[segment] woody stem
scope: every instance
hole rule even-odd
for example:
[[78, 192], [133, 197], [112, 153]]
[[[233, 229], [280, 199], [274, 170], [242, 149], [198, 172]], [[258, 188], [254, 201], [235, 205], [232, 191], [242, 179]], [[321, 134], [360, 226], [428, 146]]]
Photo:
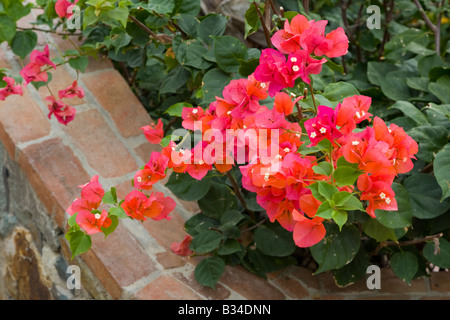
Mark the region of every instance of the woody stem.
[[239, 187], [235, 179], [232, 174], [228, 171], [226, 173], [227, 178], [229, 179], [233, 187], [233, 189], [235, 193], [242, 205], [245, 209], [250, 215], [253, 220], [255, 219], [255, 217], [254, 212], [248, 209], [246, 203], [245, 199], [243, 197]]
[[443, 232], [438, 234], [424, 237], [425, 238], [418, 238], [406, 241], [401, 242], [391, 241], [385, 241], [380, 243], [377, 247], [370, 255], [373, 256], [377, 254], [383, 248], [388, 246], [395, 245], [399, 247], [404, 246], [412, 245], [425, 242], [432, 240], [434, 241], [437, 240], [443, 236]]

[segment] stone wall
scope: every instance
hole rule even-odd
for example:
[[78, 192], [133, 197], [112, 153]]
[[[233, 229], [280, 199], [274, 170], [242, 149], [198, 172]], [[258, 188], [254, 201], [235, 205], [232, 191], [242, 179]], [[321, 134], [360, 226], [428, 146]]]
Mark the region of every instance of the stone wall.
[[[130, 182], [136, 170], [148, 161], [151, 152], [158, 149], [148, 143], [139, 128], [152, 122], [149, 116], [110, 61], [92, 59], [87, 71], [79, 77], [79, 83], [86, 91], [86, 98], [69, 101], [77, 110], [77, 118], [65, 128], [54, 119], [47, 119], [47, 107], [43, 99], [49, 93], [45, 87], [35, 90], [31, 85], [26, 88], [23, 97], [12, 96], [0, 104], [0, 164], [1, 168], [0, 187], [0, 299], [194, 299], [241, 299], [245, 300], [266, 299], [450, 299], [450, 272], [437, 272], [428, 277], [414, 280], [409, 286], [396, 277], [390, 270], [382, 269], [381, 290], [369, 290], [364, 279], [346, 288], [338, 288], [329, 272], [313, 276], [310, 270], [302, 267], [292, 267], [269, 276], [267, 280], [256, 277], [240, 267], [228, 267], [215, 290], [201, 286], [195, 281], [193, 271], [199, 260], [176, 256], [169, 249], [172, 242], [179, 242], [184, 238], [183, 223], [198, 210], [197, 204], [179, 201], [170, 221], [122, 221], [117, 230], [106, 239], [100, 234], [93, 235], [93, 249], [73, 259], [64, 236], [68, 216], [65, 210], [81, 190], [77, 187], [87, 182], [91, 176], [98, 174], [105, 189], [115, 186], [118, 190], [118, 197], [123, 198], [131, 189]], [[54, 71], [50, 88], [54, 92], [70, 85], [77, 75], [70, 69], [63, 66]], [[18, 73], [21, 64], [4, 44], [0, 49], [0, 68], [11, 68]], [[64, 52], [68, 43], [47, 34], [39, 34], [39, 47], [50, 44], [52, 58], [57, 54], [57, 45]], [[67, 284], [69, 266], [78, 266], [80, 271], [81, 289], [71, 288]], [[156, 189], [170, 195], [169, 190], [162, 184], [157, 184]]]

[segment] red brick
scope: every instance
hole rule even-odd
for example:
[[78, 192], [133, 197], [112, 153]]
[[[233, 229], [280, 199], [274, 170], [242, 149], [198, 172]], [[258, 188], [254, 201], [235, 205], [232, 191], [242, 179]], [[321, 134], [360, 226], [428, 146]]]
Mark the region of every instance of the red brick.
[[284, 292], [291, 297], [295, 299], [304, 299], [308, 297], [309, 297], [309, 293], [296, 279], [291, 276], [285, 273], [281, 274], [272, 280], [272, 282], [276, 285]]
[[110, 69], [104, 71], [86, 74], [82, 76], [82, 80], [103, 108], [110, 113], [120, 133], [126, 138], [143, 134], [140, 127], [150, 124], [151, 119], [147, 112], [131, 90], [126, 82], [117, 70]]
[[5, 52], [4, 50], [0, 48], [0, 68], [12, 69], [11, 68], [11, 66], [7, 58], [6, 57]]
[[105, 239], [102, 234], [95, 234], [92, 238], [92, 249], [80, 256], [89, 267], [112, 297], [117, 299], [121, 296], [122, 288], [130, 285], [157, 270], [154, 264], [137, 241], [130, 234], [126, 228], [119, 224], [116, 230]]
[[89, 181], [90, 177], [86, 172], [78, 158], [74, 155], [71, 149], [63, 144], [60, 138], [56, 138], [31, 145], [26, 148], [19, 154], [18, 159], [19, 164], [26, 175], [35, 191], [45, 206], [48, 213], [54, 212], [56, 221], [60, 227], [63, 227], [64, 221], [64, 211], [70, 205], [74, 198], [80, 195], [80, 190], [77, 186], [81, 185]]
[[15, 146], [20, 143], [26, 142], [46, 136], [50, 133], [50, 124], [41, 110], [33, 100], [33, 99], [29, 93], [25, 88], [23, 96], [15, 95], [10, 96], [4, 101], [0, 101], [0, 137], [5, 143], [5, 145], [11, 157], [14, 158]]
[[99, 111], [95, 110], [90, 110], [76, 115], [75, 120], [63, 129], [71, 136], [76, 147], [85, 155], [88, 162], [91, 167], [99, 172], [100, 175], [106, 178], [123, 176], [123, 175], [137, 170], [138, 166], [121, 141], [117, 138], [112, 130], [108, 126]]
[[411, 285], [409, 285], [398, 277], [391, 269], [383, 268], [381, 270], [381, 288], [379, 291], [382, 293], [394, 293], [398, 294], [411, 293], [427, 293], [428, 291], [425, 280], [424, 278], [415, 279], [411, 281]]
[[241, 267], [233, 267], [227, 266], [220, 282], [224, 284], [243, 296], [245, 298], [251, 300], [283, 300], [286, 298], [282, 292], [273, 286], [267, 281], [249, 272]]
[[184, 283], [190, 287], [196, 292], [200, 293], [208, 299], [213, 300], [223, 300], [228, 298], [231, 294], [229, 290], [219, 283], [215, 285], [214, 289], [209, 287], [203, 286], [198, 283], [193, 273], [189, 273], [187, 277], [182, 274], [182, 273], [178, 272], [173, 274], [173, 276]]
[[431, 289], [434, 291], [449, 293], [450, 293], [450, 272], [432, 272], [430, 277]]
[[186, 260], [187, 258], [177, 255], [176, 255], [172, 252], [162, 252], [156, 254], [156, 258], [158, 262], [162, 265], [164, 269], [170, 269], [180, 267], [185, 265], [186, 264]]
[[193, 291], [187, 286], [181, 282], [175, 279], [169, 275], [163, 275], [153, 281], [135, 294], [135, 297], [140, 300], [202, 300], [202, 297], [197, 294]]
[[183, 240], [184, 226], [185, 221], [181, 215], [175, 210], [169, 215], [173, 218], [169, 221], [164, 219], [164, 220], [157, 221], [149, 220], [144, 222], [143, 225], [153, 238], [155, 238], [160, 245], [169, 250], [170, 246], [173, 242], [179, 242]]
[[144, 163], [147, 163], [149, 160], [152, 152], [161, 152], [162, 148], [161, 146], [156, 144], [152, 144], [148, 142], [146, 142], [135, 148], [134, 150], [136, 153]]
[[313, 275], [313, 271], [310, 270], [306, 268], [297, 266], [299, 267], [294, 267], [290, 268], [290, 271], [293, 277], [297, 279], [307, 287], [305, 288], [311, 288], [316, 290], [320, 290], [320, 286], [318, 277]]

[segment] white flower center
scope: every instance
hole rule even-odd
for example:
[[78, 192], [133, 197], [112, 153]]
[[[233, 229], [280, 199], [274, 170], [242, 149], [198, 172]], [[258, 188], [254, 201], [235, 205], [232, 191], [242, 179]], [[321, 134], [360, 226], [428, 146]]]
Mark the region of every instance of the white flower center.
[[382, 192], [381, 194], [380, 192], [380, 197], [381, 199], [385, 199], [386, 198], [386, 194]]
[[327, 132], [326, 128], [322, 127], [319, 131], [323, 134], [325, 134]]
[[295, 65], [292, 67], [292, 69], [294, 72], [298, 72], [299, 71], [299, 67]]
[[297, 58], [293, 57], [291, 57], [290, 61], [295, 63], [296, 61], [297, 63]]
[[284, 150], [284, 152], [288, 153], [289, 151], [290, 153], [290, 148], [287, 148], [287, 146]]
[[355, 141], [352, 142], [352, 145], [355, 146], [359, 145], [360, 143], [360, 142], [355, 140]]
[[192, 112], [192, 113], [197, 114], [198, 112], [198, 110], [197, 109], [193, 109]]
[[139, 182], [142, 182], [142, 177], [139, 176], [135, 179]]
[[310, 136], [312, 138], [314, 138], [318, 135], [314, 132], [312, 132]]
[[95, 219], [97, 219], [97, 220], [101, 218], [101, 216], [98, 212], [96, 215], [95, 213], [95, 217], [94, 215]]
[[391, 200], [388, 196], [385, 200], [386, 203], [389, 204], [391, 203]]

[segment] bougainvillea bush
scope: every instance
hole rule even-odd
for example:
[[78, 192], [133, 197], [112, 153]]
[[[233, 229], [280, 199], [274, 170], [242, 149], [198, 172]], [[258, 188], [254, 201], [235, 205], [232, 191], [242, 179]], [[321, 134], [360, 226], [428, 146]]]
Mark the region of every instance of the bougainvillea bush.
[[[6, 41], [16, 55], [28, 61], [17, 76], [3, 69], [3, 87], [0, 91], [1, 101], [13, 94], [22, 94], [22, 85], [46, 86], [51, 80], [52, 70], [65, 63], [82, 73], [88, 64], [88, 56], [107, 55], [123, 73], [132, 88], [156, 121], [141, 128], [149, 143], [161, 145], [161, 151], [152, 153], [146, 165], [139, 169], [132, 180], [133, 190], [123, 199], [118, 199], [114, 188], [105, 191], [97, 175], [80, 188], [80, 196], [67, 208], [69, 229], [66, 236], [74, 256], [90, 250], [91, 235], [102, 232], [106, 237], [115, 230], [121, 219], [148, 220], [169, 220], [176, 201], [153, 188], [154, 184], [169, 176], [166, 186], [179, 199], [198, 202], [200, 211], [185, 222], [185, 230], [178, 230], [180, 241], [170, 246], [175, 255], [204, 257], [195, 268], [195, 276], [199, 283], [213, 288], [227, 265], [241, 265], [259, 276], [296, 264], [306, 265], [316, 274], [331, 270], [338, 285], [345, 286], [363, 277], [371, 264], [392, 268], [406, 283], [429, 272], [450, 267], [449, 134], [449, 47], [442, 36], [447, 6], [437, 3], [427, 16], [420, 2], [394, 1], [323, 1], [313, 6], [271, 1], [251, 1], [245, 16], [244, 42], [235, 36], [226, 33], [228, 18], [215, 12], [202, 16], [200, 2], [192, 0], [106, 1], [39, 0], [32, 4], [9, 0], [0, 5], [0, 41]], [[63, 101], [85, 96], [83, 89], [74, 82], [47, 96], [49, 115], [67, 126], [76, 116], [76, 109]], [[37, 29], [64, 35], [75, 47], [50, 60], [49, 46], [36, 50]], [[362, 14], [369, 5], [377, 5], [385, 9], [384, 29], [367, 29]], [[30, 13], [32, 9], [40, 9], [35, 28], [18, 28], [16, 21]], [[264, 47], [249, 44], [251, 35], [262, 31], [267, 42]]]

